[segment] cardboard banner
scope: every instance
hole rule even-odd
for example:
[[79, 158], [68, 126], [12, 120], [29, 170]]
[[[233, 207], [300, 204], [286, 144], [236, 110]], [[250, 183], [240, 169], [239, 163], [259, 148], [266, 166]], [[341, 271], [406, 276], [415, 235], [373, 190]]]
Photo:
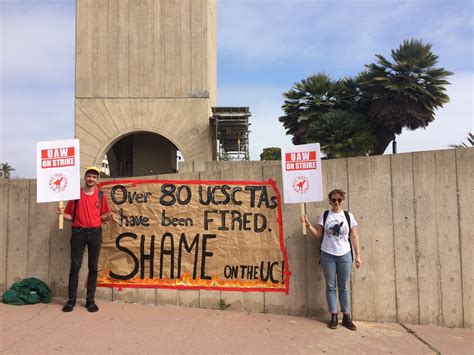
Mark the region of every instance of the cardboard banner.
[[98, 287], [136, 287], [246, 291], [261, 291], [288, 292], [289, 286], [288, 260], [284, 242], [280, 194], [274, 181], [223, 181], [131, 180], [104, 182], [101, 186], [114, 214], [114, 220], [104, 226], [102, 250], [99, 262]]
[[49, 141], [37, 142], [37, 203], [71, 200], [80, 198], [80, 182], [79, 139], [69, 139], [71, 140]]
[[284, 191], [284, 203], [299, 203], [321, 201], [323, 200], [320, 147], [319, 143], [294, 146], [290, 151], [283, 152], [282, 157], [282, 172]]

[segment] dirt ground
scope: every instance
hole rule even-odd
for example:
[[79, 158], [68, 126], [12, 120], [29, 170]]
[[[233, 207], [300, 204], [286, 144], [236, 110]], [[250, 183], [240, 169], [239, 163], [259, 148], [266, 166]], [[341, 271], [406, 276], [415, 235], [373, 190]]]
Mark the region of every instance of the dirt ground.
[[180, 353], [184, 354], [209, 353], [299, 354], [382, 353], [415, 354], [473, 354], [474, 331], [470, 329], [451, 329], [432, 326], [417, 326], [383, 323], [355, 322], [359, 330], [351, 331], [340, 326], [335, 330], [328, 329], [324, 321], [301, 317], [265, 314], [250, 314], [237, 312], [170, 306], [161, 306], [103, 302], [98, 303], [100, 310], [96, 313], [88, 313], [81, 301], [71, 313], [62, 313], [61, 308], [64, 300], [54, 299], [52, 303], [23, 306], [0, 305], [1, 337], [0, 354], [32, 353], [37, 354], [61, 353], [70, 354], [88, 353], [107, 354]]

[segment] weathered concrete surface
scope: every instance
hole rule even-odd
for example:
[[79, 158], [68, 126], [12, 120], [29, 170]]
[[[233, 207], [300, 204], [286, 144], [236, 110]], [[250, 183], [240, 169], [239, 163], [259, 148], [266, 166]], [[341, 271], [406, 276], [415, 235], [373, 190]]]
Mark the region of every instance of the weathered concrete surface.
[[81, 167], [100, 164], [104, 155], [115, 142], [124, 136], [143, 131], [158, 134], [171, 141], [189, 161], [197, 159], [212, 160], [212, 132], [209, 122], [212, 108], [217, 102], [216, 25], [216, 0], [139, 0], [78, 0], [76, 22], [75, 137], [81, 140]]
[[472, 354], [474, 351], [474, 331], [471, 329], [456, 329], [442, 328], [435, 326], [429, 326], [409, 325], [408, 328], [418, 337], [428, 344], [429, 344], [442, 354]]
[[257, 313], [252, 314], [229, 311], [208, 310], [185, 307], [144, 305], [106, 302], [99, 303], [100, 311], [94, 314], [88, 313], [81, 302], [72, 313], [61, 313], [62, 300], [55, 298], [51, 304], [40, 304], [29, 306], [19, 306], [0, 305], [1, 333], [0, 352], [5, 354], [30, 353], [187, 353], [347, 353], [356, 351], [360, 353], [376, 353], [431, 354], [439, 351], [445, 354], [453, 353], [460, 354], [472, 352], [473, 330], [459, 329], [448, 329], [431, 326], [413, 326], [416, 337], [399, 324], [358, 322], [358, 331], [353, 332], [341, 327], [336, 330], [329, 330], [323, 321], [307, 318]]
[[[326, 192], [335, 187], [342, 188], [348, 192], [345, 207], [353, 212], [359, 223], [363, 265], [353, 276], [352, 310], [355, 318], [367, 321], [377, 321], [473, 328], [473, 272], [472, 261], [474, 238], [473, 206], [474, 194], [474, 147], [433, 152], [410, 153], [385, 156], [330, 160], [323, 162], [323, 188]], [[289, 295], [278, 293], [251, 293], [208, 291], [110, 289], [98, 288], [97, 299], [110, 301], [194, 307], [317, 317], [325, 316], [327, 312], [324, 281], [319, 263], [319, 241], [310, 236], [302, 237], [299, 218], [300, 206], [296, 204], [283, 205], [284, 233], [291, 275]], [[59, 232], [55, 204], [35, 204], [35, 181], [8, 180], [0, 182], [0, 197], [4, 202], [0, 208], [0, 271], [0, 293], [24, 277], [37, 277], [49, 284], [55, 297], [66, 297], [69, 262], [69, 226]], [[160, 179], [242, 180], [251, 179], [273, 179], [282, 191], [281, 167], [279, 162], [194, 162], [187, 165], [186, 173], [162, 175], [150, 177]], [[317, 216], [330, 205], [326, 201], [306, 204], [306, 211], [315, 224]], [[80, 277], [79, 297], [85, 297], [84, 285], [87, 272], [85, 255]]]

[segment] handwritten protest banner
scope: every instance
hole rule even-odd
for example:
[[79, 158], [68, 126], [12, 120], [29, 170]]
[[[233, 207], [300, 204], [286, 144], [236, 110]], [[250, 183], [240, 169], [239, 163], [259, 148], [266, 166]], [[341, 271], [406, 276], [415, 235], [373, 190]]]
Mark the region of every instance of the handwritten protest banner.
[[115, 219], [104, 227], [102, 248], [99, 268], [98, 287], [147, 287], [185, 289], [194, 289], [289, 292], [289, 281], [288, 260], [284, 243], [280, 194], [274, 181], [227, 181], [126, 180], [101, 183], [101, 190], [105, 192]]

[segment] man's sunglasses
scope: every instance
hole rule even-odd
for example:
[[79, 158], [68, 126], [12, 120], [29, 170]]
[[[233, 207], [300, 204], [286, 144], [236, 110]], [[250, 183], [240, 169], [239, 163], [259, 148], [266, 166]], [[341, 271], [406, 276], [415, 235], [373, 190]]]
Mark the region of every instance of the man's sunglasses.
[[336, 201], [340, 203], [343, 201], [341, 198], [336, 199], [334, 198], [330, 200], [332, 201], [330, 202], [335, 203]]

